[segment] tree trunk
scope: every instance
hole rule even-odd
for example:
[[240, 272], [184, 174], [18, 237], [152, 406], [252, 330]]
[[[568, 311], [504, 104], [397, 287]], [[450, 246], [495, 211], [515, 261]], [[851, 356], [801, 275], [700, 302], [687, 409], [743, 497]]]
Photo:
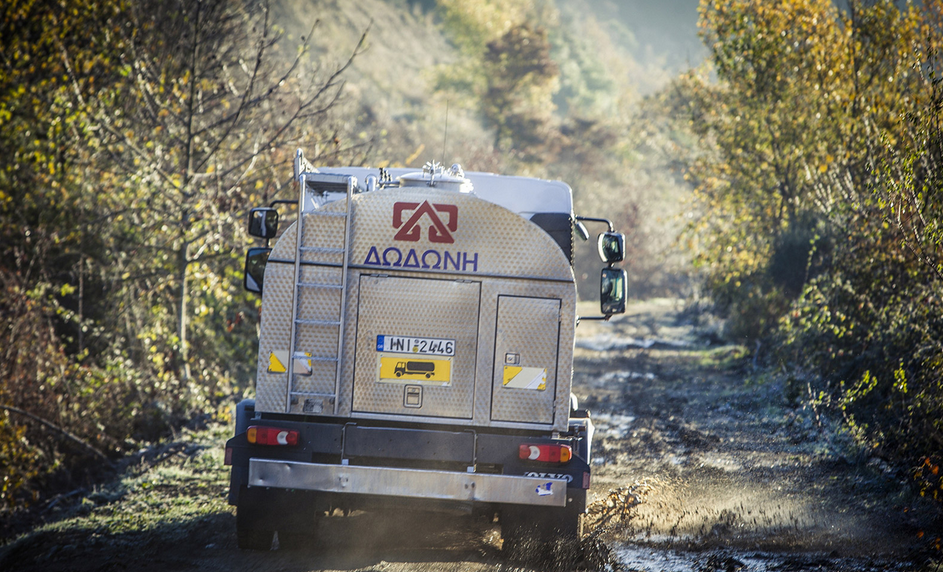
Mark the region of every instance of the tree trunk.
[[190, 373], [188, 343], [187, 335], [188, 323], [188, 252], [189, 242], [184, 240], [178, 253], [178, 266], [179, 272], [178, 281], [180, 285], [178, 315], [178, 335], [180, 347], [180, 357], [181, 361], [180, 374], [182, 379], [186, 380], [190, 380]]

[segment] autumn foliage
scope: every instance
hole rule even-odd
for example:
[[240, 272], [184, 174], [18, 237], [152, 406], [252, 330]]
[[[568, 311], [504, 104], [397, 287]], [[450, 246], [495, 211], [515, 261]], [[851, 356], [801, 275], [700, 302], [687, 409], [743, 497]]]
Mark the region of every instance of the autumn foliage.
[[[474, 113], [487, 140], [462, 148], [474, 168], [562, 179], [573, 185], [577, 209], [608, 216], [628, 233], [633, 293], [667, 291], [652, 237], [662, 231], [644, 202], [673, 186], [653, 174], [652, 157], [685, 174], [694, 194], [683, 238], [727, 338], [745, 345], [781, 379], [787, 399], [831, 409], [868, 450], [908, 468], [925, 496], [942, 496], [943, 408], [943, 0], [928, 0], [899, 7], [894, 2], [853, 0], [841, 10], [830, 0], [702, 0], [700, 10], [701, 37], [709, 51], [709, 66], [679, 76], [666, 90], [643, 101], [629, 92], [619, 58], [598, 38], [576, 37], [552, 3], [533, 0], [439, 1], [413, 4], [429, 7], [458, 60], [429, 70], [430, 99], [415, 104], [425, 112], [438, 99]], [[213, 0], [12, 0], [0, 10], [0, 505], [23, 506], [52, 481], [76, 484], [92, 469], [193, 418], [220, 415], [251, 386], [256, 349], [258, 301], [241, 291], [246, 209], [287, 195], [290, 152], [301, 145], [314, 162], [358, 164], [369, 138], [347, 134], [377, 130], [369, 109], [360, 114], [339, 108], [343, 73], [364, 42], [329, 70], [306, 63], [306, 39], [286, 37], [274, 26], [266, 3]], [[419, 160], [407, 117], [393, 147], [379, 160]], [[591, 254], [575, 265], [583, 284], [598, 267]]]
[[305, 40], [288, 41], [273, 27], [266, 4], [219, 1], [38, 0], [5, 2], [0, 10], [0, 222], [0, 479], [0, 505], [28, 505], [37, 489], [57, 480], [69, 487], [108, 464], [107, 460], [200, 415], [227, 414], [223, 399], [245, 392], [254, 370], [257, 302], [241, 290], [241, 265], [246, 242], [243, 223], [248, 208], [274, 197], [284, 185], [292, 150], [303, 143], [324, 161], [345, 152], [343, 145], [324, 144], [335, 137], [333, 118], [344, 65], [328, 70], [304, 68]]
[[943, 446], [943, 277], [943, 59], [943, 3], [935, 1], [900, 8], [889, 2], [853, 2], [843, 11], [827, 0], [799, 0], [773, 3], [750, 0], [701, 3], [701, 26], [718, 82], [691, 73], [678, 84], [689, 97], [685, 112], [707, 151], [689, 165], [700, 215], [687, 234], [717, 310], [726, 318], [727, 335], [757, 349], [784, 380], [788, 396], [833, 408], [861, 443], [881, 457], [913, 466], [925, 495], [943, 498], [936, 472]]

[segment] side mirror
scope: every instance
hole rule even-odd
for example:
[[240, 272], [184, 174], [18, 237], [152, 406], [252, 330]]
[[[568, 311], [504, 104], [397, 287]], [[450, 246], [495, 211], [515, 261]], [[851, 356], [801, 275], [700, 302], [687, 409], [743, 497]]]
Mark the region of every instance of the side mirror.
[[259, 207], [250, 210], [248, 231], [251, 236], [267, 239], [274, 238], [277, 233], [278, 227], [278, 213], [276, 209], [269, 207]]
[[625, 257], [625, 234], [609, 231], [599, 234], [597, 243], [599, 256], [604, 263], [611, 264], [622, 262]]
[[261, 294], [263, 289], [264, 273], [268, 258], [271, 252], [270, 248], [253, 247], [248, 249], [245, 261], [244, 274], [244, 288], [248, 291]]
[[624, 313], [626, 302], [627, 275], [625, 269], [611, 268], [602, 268], [600, 282], [600, 301], [601, 313], [607, 316]]

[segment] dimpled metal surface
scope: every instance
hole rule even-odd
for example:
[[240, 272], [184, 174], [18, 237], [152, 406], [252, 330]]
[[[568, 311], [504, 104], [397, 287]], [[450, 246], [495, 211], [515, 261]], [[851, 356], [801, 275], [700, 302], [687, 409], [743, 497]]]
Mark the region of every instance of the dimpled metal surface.
[[[385, 189], [356, 196], [352, 232], [351, 265], [372, 267], [379, 271], [421, 271], [438, 274], [459, 274], [516, 277], [524, 276], [567, 281], [573, 281], [573, 275], [565, 256], [550, 236], [535, 225], [502, 207], [479, 199], [471, 194], [441, 191], [427, 187]], [[420, 207], [403, 210], [399, 222], [393, 218], [398, 205], [430, 205], [433, 214], [423, 214], [412, 228], [416, 233], [416, 240], [397, 240], [396, 236]], [[449, 232], [435, 241], [433, 215]]]
[[[419, 187], [385, 189], [353, 196], [346, 307], [338, 416], [428, 420], [427, 403], [455, 424], [566, 430], [571, 378], [576, 293], [573, 273], [564, 254], [548, 234], [521, 216], [468, 194]], [[468, 334], [442, 335], [442, 315], [451, 326], [477, 330], [477, 346], [470, 353], [473, 365], [456, 365], [453, 378], [473, 372], [475, 386], [460, 399], [431, 397], [432, 387], [423, 387], [423, 408], [403, 408], [404, 385], [388, 383], [390, 390], [360, 393], [360, 381], [376, 377], [376, 354], [371, 369], [366, 363], [368, 334], [358, 335], [358, 321], [368, 320], [396, 323], [395, 313], [379, 299], [361, 303], [361, 282], [373, 275], [443, 281], [478, 289], [477, 314], [470, 315], [472, 294], [462, 293], [456, 308], [427, 289], [412, 303], [422, 309], [434, 303], [436, 310], [423, 322], [423, 312], [412, 311], [406, 323], [420, 331], [372, 333], [457, 339]], [[495, 335], [499, 295], [560, 300], [559, 355], [552, 366], [554, 382], [545, 391], [515, 390], [541, 394], [539, 398], [499, 399], [498, 416], [492, 420], [492, 400], [501, 385], [503, 363], [495, 364]], [[301, 412], [301, 403], [287, 409], [287, 374], [267, 373], [269, 352], [288, 349], [294, 269], [296, 224], [291, 224], [277, 241], [266, 270], [257, 383], [257, 410], [264, 412]], [[307, 216], [305, 222], [305, 245], [323, 248], [343, 247], [343, 217]], [[340, 282], [340, 254], [306, 250], [303, 254], [302, 282]], [[299, 317], [335, 319], [340, 299], [336, 291], [302, 287], [299, 296]], [[325, 357], [337, 354], [335, 327], [301, 326], [298, 331], [298, 350]], [[334, 364], [315, 365], [311, 376], [295, 375], [294, 391], [334, 393]], [[414, 205], [428, 202], [445, 233], [430, 233], [435, 224], [428, 212], [416, 217], [411, 228], [407, 224], [418, 209], [401, 207], [400, 220], [393, 218], [397, 202]], [[345, 212], [345, 199], [324, 205], [323, 212]], [[416, 240], [397, 240], [406, 225], [409, 236]], [[369, 347], [375, 355], [375, 336]], [[546, 327], [534, 332], [547, 336]], [[324, 414], [334, 414], [333, 408], [325, 408]], [[358, 386], [354, 392], [355, 364]]]
[[[275, 351], [290, 351], [292, 291], [294, 287], [294, 265], [297, 227], [296, 223], [288, 227], [276, 244], [270, 256], [265, 275], [259, 361], [257, 372], [257, 407], [259, 411], [286, 412], [288, 373], [268, 373], [269, 353]], [[303, 262], [320, 262], [325, 265], [303, 264], [299, 281], [306, 286], [299, 287], [297, 302], [297, 318], [304, 320], [337, 321], [340, 315], [341, 290], [324, 286], [340, 286], [342, 281], [341, 255], [331, 252], [302, 252]], [[335, 325], [309, 324], [298, 324], [296, 350], [316, 358], [336, 358], [339, 327]], [[305, 247], [328, 248], [343, 248], [344, 218], [306, 215], [304, 225]], [[296, 392], [334, 394], [336, 362], [313, 359], [311, 363], [311, 375], [294, 375], [291, 390]], [[291, 411], [302, 410], [303, 399], [296, 402]], [[323, 409], [327, 415], [333, 413], [333, 407]], [[339, 212], [333, 203], [334, 208], [325, 212]]]
[[[561, 304], [559, 299], [523, 297], [502, 295], [498, 297], [493, 376], [492, 410], [491, 418], [496, 421], [543, 423], [552, 423], [556, 384], [557, 350], [559, 337]], [[507, 387], [503, 384], [505, 357], [509, 351], [519, 356], [519, 366], [546, 369], [546, 389], [540, 390]]]
[[[537, 422], [538, 418], [546, 419], [545, 410], [552, 410], [553, 416], [550, 425], [554, 430], [565, 431], [567, 425], [572, 376], [572, 367], [575, 327], [575, 306], [576, 298], [575, 285], [559, 283], [522, 280], [496, 280], [485, 282], [482, 287], [481, 307], [482, 327], [488, 321], [488, 331], [483, 328], [479, 347], [488, 347], [491, 351], [479, 354], [478, 372], [485, 372], [479, 382], [488, 389], [479, 392], [476, 402], [475, 418], [477, 423], [494, 427], [532, 427], [536, 424], [544, 426], [546, 422]], [[531, 396], [531, 390], [507, 390], [523, 392], [517, 398], [507, 397], [507, 403], [498, 405], [505, 408], [517, 407], [514, 417], [525, 421], [500, 421], [492, 418], [493, 396], [502, 384], [503, 376], [495, 375], [503, 369], [504, 352], [498, 355], [496, 344], [498, 300], [507, 296], [560, 300], [560, 317], [558, 351], [555, 364], [556, 380], [554, 391], [549, 387], [538, 397]], [[535, 331], [538, 346], [547, 344], [548, 336], [554, 336], [547, 332]], [[546, 407], [541, 399], [553, 396], [553, 408]], [[530, 352], [526, 344], [519, 353]]]
[[[475, 389], [479, 292], [479, 283], [436, 279], [364, 276], [360, 280], [360, 296], [353, 395], [353, 412], [430, 416], [471, 419]], [[378, 361], [381, 353], [376, 350], [378, 335], [446, 339], [455, 341], [454, 355], [451, 360], [451, 383], [446, 386], [424, 385], [421, 380], [410, 382], [414, 385], [422, 385], [422, 405], [418, 408], [404, 407], [405, 384], [381, 382], [378, 375]], [[416, 355], [416, 359], [436, 359], [432, 356]]]
[[[304, 320], [315, 320], [327, 322], [339, 321], [342, 290], [323, 287], [327, 285], [341, 285], [341, 268], [310, 266], [303, 266], [301, 272], [301, 282], [307, 286], [301, 286], [298, 298], [298, 318]], [[315, 358], [336, 358], [338, 340], [339, 326], [331, 324], [314, 324], [302, 323], [297, 326], [296, 349]], [[293, 384], [293, 391], [303, 392], [334, 393], [336, 363], [332, 361], [312, 360], [311, 365], [312, 372], [310, 376], [296, 375]]]
[[[269, 355], [274, 351], [288, 351], [290, 330], [290, 308], [292, 301], [293, 278], [294, 268], [292, 264], [272, 262], [272, 256], [266, 267], [263, 294], [258, 362], [256, 385], [256, 396], [257, 408], [261, 411], [284, 412], [286, 404], [286, 391], [287, 373], [268, 373]], [[266, 311], [267, 307], [273, 310]]]

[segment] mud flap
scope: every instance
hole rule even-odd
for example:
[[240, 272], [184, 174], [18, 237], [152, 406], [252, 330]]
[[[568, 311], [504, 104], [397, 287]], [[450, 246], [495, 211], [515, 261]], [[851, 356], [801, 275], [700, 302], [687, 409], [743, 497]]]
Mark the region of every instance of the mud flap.
[[320, 514], [316, 507], [312, 493], [242, 486], [239, 490], [236, 519], [236, 529], [239, 548], [255, 550], [271, 550], [274, 534], [278, 532], [280, 545], [287, 548], [296, 547], [314, 542]]
[[582, 515], [585, 510], [586, 490], [568, 489], [568, 501], [566, 507], [527, 507], [519, 505], [511, 505], [503, 509], [500, 518], [504, 552], [511, 558], [517, 560], [526, 560], [545, 548], [547, 544], [559, 540], [563, 542], [578, 542], [582, 535]]

